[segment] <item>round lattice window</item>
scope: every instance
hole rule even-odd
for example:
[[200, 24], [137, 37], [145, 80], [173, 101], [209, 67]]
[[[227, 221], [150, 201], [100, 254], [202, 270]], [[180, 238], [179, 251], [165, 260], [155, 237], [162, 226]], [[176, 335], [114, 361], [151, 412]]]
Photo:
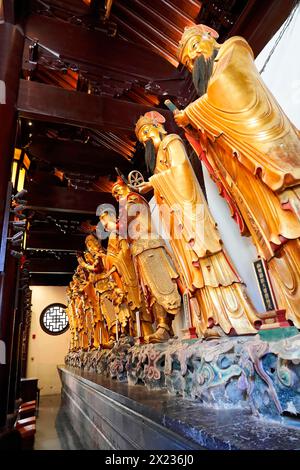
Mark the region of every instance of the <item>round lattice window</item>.
[[48, 306], [42, 311], [40, 318], [40, 324], [42, 329], [47, 333], [53, 335], [58, 335], [63, 333], [67, 330], [69, 326], [68, 317], [66, 311], [66, 306], [62, 304], [56, 303]]

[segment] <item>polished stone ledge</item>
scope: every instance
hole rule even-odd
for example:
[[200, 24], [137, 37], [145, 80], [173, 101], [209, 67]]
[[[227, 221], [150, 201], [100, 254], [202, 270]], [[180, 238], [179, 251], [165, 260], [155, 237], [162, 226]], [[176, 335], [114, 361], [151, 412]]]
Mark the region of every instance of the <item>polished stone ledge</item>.
[[103, 377], [98, 374], [67, 366], [58, 366], [63, 388], [62, 391], [63, 405], [75, 430], [84, 447], [90, 449], [166, 449], [178, 450], [183, 449], [238, 450], [300, 450], [300, 428], [295, 420], [289, 421], [282, 417], [275, 421], [257, 418], [244, 410], [238, 409], [219, 410], [206, 408], [197, 402], [170, 395], [165, 390], [149, 391], [142, 385], [131, 385]]

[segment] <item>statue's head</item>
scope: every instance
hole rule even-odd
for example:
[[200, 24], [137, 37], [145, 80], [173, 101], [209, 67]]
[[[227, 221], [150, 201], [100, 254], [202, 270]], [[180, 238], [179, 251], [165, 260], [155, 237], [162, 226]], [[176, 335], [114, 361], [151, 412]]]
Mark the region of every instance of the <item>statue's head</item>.
[[156, 111], [151, 111], [140, 117], [136, 124], [135, 131], [136, 135], [138, 139], [145, 147], [145, 158], [147, 169], [150, 173], [153, 173], [155, 168], [155, 160], [156, 162], [155, 154], [160, 144], [163, 137], [167, 133], [163, 125], [165, 122], [165, 118], [161, 114]]
[[123, 302], [124, 298], [124, 293], [122, 289], [117, 287], [115, 287], [114, 290], [114, 302], [116, 305], [120, 305]]
[[161, 114], [156, 111], [152, 111], [146, 113], [140, 117], [136, 124], [135, 131], [137, 137], [139, 141], [145, 145], [147, 141], [151, 139], [155, 143], [156, 140], [161, 140], [162, 135], [167, 133], [163, 125], [165, 122], [165, 118]]
[[117, 228], [117, 219], [115, 210], [111, 205], [107, 204], [103, 204], [98, 214], [99, 218], [100, 221], [103, 227], [106, 232], [115, 232]]
[[93, 235], [91, 234], [86, 237], [85, 242], [87, 249], [90, 253], [94, 254], [100, 251], [103, 251], [102, 247], [99, 240]]
[[207, 60], [212, 57], [214, 51], [218, 45], [216, 40], [219, 36], [217, 32], [213, 29], [205, 25], [200, 24], [194, 26], [185, 28], [180, 41], [177, 53], [179, 61], [183, 64], [192, 72], [196, 58], [202, 56]]
[[121, 179], [123, 178], [118, 177], [117, 181], [113, 184], [112, 190], [112, 194], [114, 198], [118, 201], [121, 199], [125, 198], [130, 192], [130, 190], [126, 183]]

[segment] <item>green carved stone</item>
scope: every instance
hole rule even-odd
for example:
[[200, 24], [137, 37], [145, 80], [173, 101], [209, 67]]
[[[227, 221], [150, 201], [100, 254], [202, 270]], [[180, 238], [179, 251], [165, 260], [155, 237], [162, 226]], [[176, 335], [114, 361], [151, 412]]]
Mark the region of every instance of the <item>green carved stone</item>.
[[299, 334], [299, 332], [297, 328], [293, 326], [289, 327], [277, 328], [266, 330], [259, 330], [258, 333], [261, 339], [261, 340], [269, 342], [275, 341], [279, 341], [283, 339], [289, 338]]

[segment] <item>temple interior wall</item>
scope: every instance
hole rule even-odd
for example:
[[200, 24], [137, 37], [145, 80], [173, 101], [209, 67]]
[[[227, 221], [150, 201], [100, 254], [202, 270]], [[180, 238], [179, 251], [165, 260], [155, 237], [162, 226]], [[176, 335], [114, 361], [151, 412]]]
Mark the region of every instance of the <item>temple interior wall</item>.
[[41, 395], [50, 395], [60, 393], [61, 387], [59, 376], [57, 372], [57, 364], [64, 364], [64, 358], [68, 351], [69, 347], [70, 335], [69, 330], [62, 334], [56, 336], [45, 333], [40, 326], [40, 316], [43, 309], [52, 303], [61, 303], [66, 305], [66, 287], [60, 286], [32, 286], [32, 318], [30, 331], [27, 368], [27, 377], [37, 377], [39, 380], [39, 386], [41, 390]]
[[269, 54], [284, 29], [284, 24], [272, 39], [258, 56], [255, 61], [264, 81], [272, 92], [283, 109], [292, 122], [300, 129], [300, 67], [299, 54], [300, 32], [300, 5], [299, 5], [290, 24], [277, 45], [263, 72], [262, 69]]
[[225, 247], [231, 259], [241, 278], [246, 285], [248, 294], [257, 310], [261, 312], [265, 311], [258, 287], [256, 277], [254, 270], [253, 263], [257, 258], [256, 250], [249, 237], [242, 237], [237, 224], [231, 217], [230, 210], [225, 200], [219, 195], [217, 187], [211, 179], [203, 164], [203, 170], [204, 178], [209, 207], [212, 214], [217, 223]]

